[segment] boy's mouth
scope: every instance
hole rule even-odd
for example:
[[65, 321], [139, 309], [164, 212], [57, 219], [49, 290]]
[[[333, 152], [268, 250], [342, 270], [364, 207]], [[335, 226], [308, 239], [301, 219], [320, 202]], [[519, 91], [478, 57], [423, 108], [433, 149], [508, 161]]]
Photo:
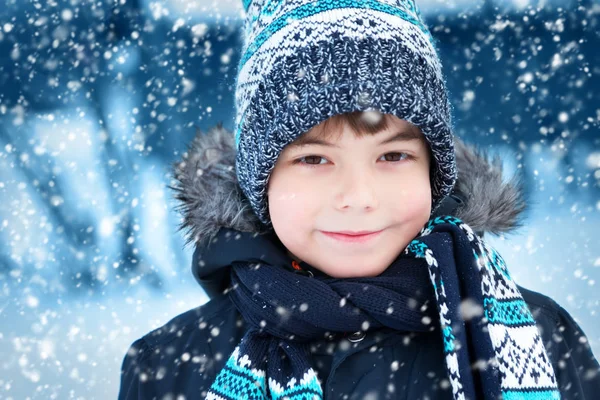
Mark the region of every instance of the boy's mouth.
[[378, 236], [384, 229], [377, 231], [339, 231], [337, 232], [321, 231], [324, 235], [333, 239], [344, 242], [359, 243], [366, 242]]

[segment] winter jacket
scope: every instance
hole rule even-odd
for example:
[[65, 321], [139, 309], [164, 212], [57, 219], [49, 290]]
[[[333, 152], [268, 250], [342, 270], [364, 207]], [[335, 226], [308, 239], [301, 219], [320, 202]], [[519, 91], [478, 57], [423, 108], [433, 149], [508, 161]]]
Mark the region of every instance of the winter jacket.
[[[150, 399], [194, 399], [203, 397], [233, 350], [249, 327], [230, 300], [228, 270], [233, 261], [256, 259], [273, 261], [277, 254], [273, 247], [263, 248], [236, 245], [235, 231], [264, 233], [236, 183], [234, 166], [235, 152], [232, 133], [219, 125], [206, 133], [199, 133], [181, 160], [173, 164], [177, 185], [171, 188], [176, 191], [184, 217], [183, 227], [188, 228], [188, 241], [196, 244], [192, 268], [193, 275], [209, 296], [210, 301], [177, 316], [163, 326], [150, 332], [132, 344], [122, 362], [119, 400]], [[350, 332], [334, 334], [310, 344], [313, 361], [326, 399], [452, 399], [451, 387], [446, 373], [442, 336], [439, 330], [421, 333], [383, 329], [373, 332]], [[450, 214], [462, 219], [480, 234], [509, 232], [518, 226], [526, 205], [517, 178], [505, 181], [499, 159], [489, 161], [486, 154], [456, 139], [458, 178], [453, 195], [447, 199], [436, 214]], [[547, 296], [518, 286], [536, 322], [556, 375], [562, 399], [600, 399], [600, 367], [593, 355], [585, 334], [565, 309]], [[208, 251], [202, 246], [215, 238], [222, 241]], [[271, 231], [274, 242], [280, 243]]]

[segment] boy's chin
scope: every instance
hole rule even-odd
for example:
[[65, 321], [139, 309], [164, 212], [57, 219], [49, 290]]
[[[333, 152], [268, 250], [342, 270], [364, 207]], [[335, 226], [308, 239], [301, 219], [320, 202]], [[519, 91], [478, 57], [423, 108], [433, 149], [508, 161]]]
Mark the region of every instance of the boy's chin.
[[387, 266], [371, 266], [365, 267], [365, 264], [357, 265], [348, 265], [342, 263], [342, 265], [329, 268], [325, 266], [314, 266], [318, 269], [328, 275], [334, 278], [360, 278], [375, 277], [379, 275], [386, 270]]

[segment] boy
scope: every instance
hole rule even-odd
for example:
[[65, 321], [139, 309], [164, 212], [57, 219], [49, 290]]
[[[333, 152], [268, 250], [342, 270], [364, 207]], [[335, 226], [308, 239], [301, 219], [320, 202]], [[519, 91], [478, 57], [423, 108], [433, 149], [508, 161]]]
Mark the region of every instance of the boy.
[[205, 134], [199, 134], [175, 171], [188, 239], [196, 243], [192, 271], [211, 299], [133, 343], [123, 363], [120, 399], [181, 398], [235, 399], [239, 398], [400, 399], [592, 398], [600, 387], [599, 367], [581, 330], [568, 313], [550, 298], [515, 285], [501, 257], [481, 239], [485, 232], [507, 232], [517, 226], [524, 206], [518, 187], [503, 181], [501, 167], [453, 138], [446, 90], [432, 39], [413, 1], [391, 2], [246, 2], [247, 34], [236, 89], [237, 118], [235, 135], [218, 126]]

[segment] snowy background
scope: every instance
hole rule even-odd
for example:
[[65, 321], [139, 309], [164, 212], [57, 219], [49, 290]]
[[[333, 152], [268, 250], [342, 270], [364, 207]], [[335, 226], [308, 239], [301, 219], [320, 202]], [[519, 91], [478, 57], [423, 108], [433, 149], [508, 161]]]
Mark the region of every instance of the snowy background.
[[[242, 1], [146, 0], [2, 0], [0, 15], [0, 399], [116, 399], [121, 362], [129, 345], [138, 337], [208, 300], [190, 273], [192, 247], [185, 248], [170, 189], [170, 164], [180, 158], [197, 129], [205, 130], [219, 122], [233, 129], [233, 81], [241, 45]], [[526, 226], [508, 237], [487, 237], [504, 257], [515, 279], [523, 286], [553, 297], [575, 317], [589, 338], [596, 355], [600, 355], [600, 187], [600, 34], [598, 2], [557, 0], [431, 1], [419, 2], [434, 35], [440, 39], [442, 58], [456, 114], [457, 135], [501, 155], [508, 172], [522, 173], [530, 203]]]

